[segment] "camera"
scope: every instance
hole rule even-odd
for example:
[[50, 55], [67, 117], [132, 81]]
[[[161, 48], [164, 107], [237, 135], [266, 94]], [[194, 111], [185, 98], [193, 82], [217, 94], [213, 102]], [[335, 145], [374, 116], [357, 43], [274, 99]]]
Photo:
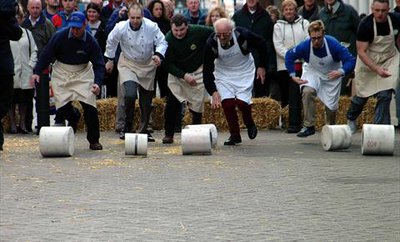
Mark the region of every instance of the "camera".
[[0, 18], [7, 19], [14, 17], [18, 11], [18, 2], [15, 0], [0, 0]]

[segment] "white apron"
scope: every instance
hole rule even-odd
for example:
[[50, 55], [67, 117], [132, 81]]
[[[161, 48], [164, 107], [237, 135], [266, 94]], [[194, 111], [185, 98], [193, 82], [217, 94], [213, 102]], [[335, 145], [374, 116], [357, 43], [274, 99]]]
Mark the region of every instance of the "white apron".
[[203, 81], [202, 66], [200, 66], [196, 71], [191, 74], [197, 82], [197, 86], [191, 86], [183, 79], [170, 74], [168, 76], [168, 86], [171, 91], [176, 98], [181, 102], [188, 101], [188, 107], [192, 110], [196, 112], [202, 113], [204, 109], [205, 89]]
[[395, 45], [395, 41], [391, 19], [388, 15], [388, 20], [390, 28], [390, 34], [385, 36], [377, 36], [377, 30], [374, 18], [374, 39], [368, 48], [367, 53], [371, 60], [377, 65], [388, 69], [392, 76], [385, 78], [381, 77], [375, 72], [370, 70], [358, 56], [355, 69], [355, 79], [354, 77], [356, 91], [356, 95], [360, 97], [369, 97], [383, 90], [396, 89], [399, 72], [399, 53]]
[[219, 40], [218, 40], [218, 57], [215, 61], [215, 68], [214, 73], [216, 86], [222, 100], [227, 99], [236, 98], [249, 104], [253, 103], [251, 99], [254, 79], [255, 75], [255, 66], [253, 57], [251, 54], [243, 55], [237, 42], [235, 34], [232, 34], [234, 43], [229, 49], [223, 49]]
[[91, 63], [78, 65], [71, 65], [56, 61], [53, 66], [52, 70], [51, 79], [54, 96], [55, 105], [57, 109], [65, 105], [71, 101], [81, 101], [92, 106], [96, 108], [96, 97], [91, 90], [94, 83], [94, 74]]
[[156, 70], [157, 66], [154, 64], [152, 59], [150, 58], [148, 62], [144, 63], [134, 62], [127, 58], [125, 56], [122, 52], [118, 62], [118, 66], [120, 85], [127, 81], [132, 80], [137, 83], [145, 89], [149, 91], [154, 91], [154, 79], [156, 74]]
[[340, 94], [342, 76], [334, 80], [329, 80], [327, 74], [331, 71], [340, 69], [342, 66], [341, 62], [336, 62], [334, 61], [328, 46], [326, 39], [324, 37], [324, 48], [326, 48], [327, 56], [320, 58], [314, 54], [313, 48], [310, 42], [310, 55], [309, 62], [303, 65], [303, 71], [301, 79], [309, 81], [308, 83], [300, 85], [300, 88], [307, 86], [311, 87], [315, 89], [319, 98], [324, 104], [328, 108], [333, 111], [338, 109], [338, 105]]

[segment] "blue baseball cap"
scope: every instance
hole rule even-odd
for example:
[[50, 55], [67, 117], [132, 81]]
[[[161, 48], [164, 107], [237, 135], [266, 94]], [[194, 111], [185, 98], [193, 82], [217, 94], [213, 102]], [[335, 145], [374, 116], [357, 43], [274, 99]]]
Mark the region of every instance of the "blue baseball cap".
[[68, 26], [71, 27], [81, 28], [84, 24], [86, 20], [86, 16], [81, 12], [80, 11], [76, 11], [74, 12], [73, 12], [68, 20]]

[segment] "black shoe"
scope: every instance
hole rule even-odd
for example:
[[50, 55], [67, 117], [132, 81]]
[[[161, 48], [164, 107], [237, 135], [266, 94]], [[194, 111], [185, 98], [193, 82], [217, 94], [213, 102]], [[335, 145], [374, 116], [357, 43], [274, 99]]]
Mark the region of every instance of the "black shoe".
[[148, 142], [155, 142], [155, 139], [150, 133], [146, 134], [148, 135]]
[[120, 133], [119, 131], [119, 138], [122, 140], [126, 139], [125, 138], [125, 132], [121, 131]]
[[297, 135], [297, 137], [307, 137], [311, 135], [315, 134], [315, 127], [313, 126], [309, 127], [304, 127]]
[[242, 141], [240, 136], [238, 137], [234, 137], [230, 136], [224, 143], [224, 145], [229, 146], [235, 145], [241, 143]]
[[94, 143], [91, 143], [89, 147], [91, 150], [102, 150], [103, 149], [102, 145], [98, 142]]
[[169, 136], [165, 136], [162, 140], [162, 143], [165, 144], [172, 144], [173, 142], [173, 137]]
[[251, 125], [253, 126], [247, 127], [248, 136], [251, 140], [252, 139], [256, 138], [258, 130], [257, 129], [256, 125], [255, 124]]
[[301, 131], [301, 127], [295, 126], [289, 126], [287, 130], [287, 133], [297, 133]]
[[19, 127], [17, 129], [18, 133], [23, 134], [28, 134], [29, 132], [25, 129], [23, 129]]

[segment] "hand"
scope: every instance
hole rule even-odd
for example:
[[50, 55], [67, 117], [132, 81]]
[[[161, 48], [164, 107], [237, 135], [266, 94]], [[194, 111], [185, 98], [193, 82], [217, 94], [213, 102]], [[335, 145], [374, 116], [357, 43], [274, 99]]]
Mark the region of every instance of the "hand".
[[333, 80], [337, 79], [343, 75], [343, 73], [342, 72], [337, 70], [332, 70], [334, 71], [330, 71], [327, 76], [328, 76], [329, 80]]
[[35, 86], [35, 82], [39, 83], [40, 81], [40, 76], [36, 74], [33, 74], [30, 78], [30, 84], [33, 88]]
[[218, 92], [216, 90], [212, 95], [211, 108], [214, 109], [221, 107], [221, 98]]
[[265, 81], [265, 75], [266, 73], [265, 68], [259, 67], [257, 69], [256, 76], [257, 74], [256, 79], [260, 80], [263, 85]]
[[153, 54], [152, 59], [156, 66], [159, 66], [161, 64], [161, 60], [159, 56], [158, 55], [154, 55]]
[[100, 94], [100, 88], [97, 84], [93, 84], [91, 90], [92, 93], [96, 95], [96, 96]]
[[185, 74], [183, 79], [191, 86], [196, 86], [197, 84], [197, 83], [193, 76], [187, 73]]
[[111, 73], [113, 69], [114, 64], [112, 60], [108, 60], [105, 66], [106, 70], [107, 73]]
[[120, 19], [124, 18], [127, 14], [128, 10], [126, 6], [125, 6], [121, 8], [118, 14]]
[[391, 76], [391, 72], [390, 74], [387, 68], [379, 67], [381, 68], [378, 68], [376, 72], [377, 72], [378, 75], [384, 78], [386, 78]]
[[297, 77], [292, 77], [292, 80], [300, 85], [303, 84], [305, 84], [309, 82], [306, 80], [302, 80], [301, 78]]

